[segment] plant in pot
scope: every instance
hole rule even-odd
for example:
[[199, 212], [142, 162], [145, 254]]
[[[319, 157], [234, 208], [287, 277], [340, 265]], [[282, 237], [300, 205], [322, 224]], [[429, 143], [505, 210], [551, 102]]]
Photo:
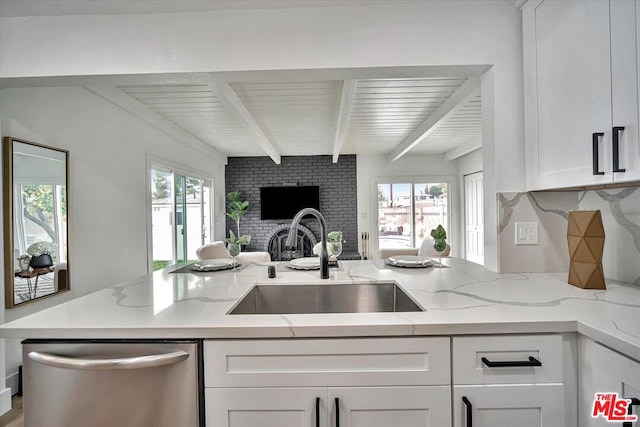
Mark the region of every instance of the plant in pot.
[[53, 266], [53, 258], [56, 253], [56, 246], [51, 242], [42, 241], [34, 243], [27, 248], [27, 253], [31, 256], [29, 264], [31, 268], [37, 269], [42, 268], [49, 268]]
[[[347, 243], [343, 239], [343, 235], [341, 231], [332, 231], [327, 234], [327, 250], [331, 261], [335, 261], [342, 252], [343, 246], [342, 248], [343, 243]], [[321, 241], [314, 246], [313, 250], [314, 254], [319, 255], [321, 250]]]
[[433, 245], [434, 251], [438, 252], [439, 258], [439, 263], [441, 266], [441, 258], [442, 252], [446, 249], [447, 245], [446, 238], [446, 232], [442, 225], [438, 225], [436, 229], [432, 229], [430, 234], [434, 241]]
[[245, 246], [249, 244], [251, 239], [251, 235], [240, 235], [240, 220], [247, 212], [249, 208], [249, 201], [242, 200], [240, 191], [226, 193], [228, 212], [224, 214], [236, 222], [237, 235], [231, 230], [229, 230], [230, 237], [226, 239], [230, 255], [235, 258], [241, 252], [241, 246]]

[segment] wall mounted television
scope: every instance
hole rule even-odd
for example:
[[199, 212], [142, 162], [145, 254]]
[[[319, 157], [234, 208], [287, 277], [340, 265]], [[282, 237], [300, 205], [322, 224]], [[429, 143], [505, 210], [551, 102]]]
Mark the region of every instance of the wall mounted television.
[[291, 220], [299, 210], [309, 207], [320, 210], [319, 186], [282, 186], [278, 187], [260, 187], [261, 216], [261, 220]]

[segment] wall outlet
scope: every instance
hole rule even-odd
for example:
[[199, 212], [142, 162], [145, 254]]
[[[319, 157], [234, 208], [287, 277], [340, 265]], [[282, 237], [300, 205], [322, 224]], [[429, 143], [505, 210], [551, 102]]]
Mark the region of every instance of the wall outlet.
[[538, 245], [538, 222], [515, 222], [515, 245]]

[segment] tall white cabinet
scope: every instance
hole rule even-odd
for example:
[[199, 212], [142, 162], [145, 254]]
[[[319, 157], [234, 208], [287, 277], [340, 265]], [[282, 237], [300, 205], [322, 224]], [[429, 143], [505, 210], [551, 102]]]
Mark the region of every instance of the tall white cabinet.
[[638, 96], [638, 51], [639, 45], [637, 27], [640, 6], [636, 0], [595, 0], [573, 1], [530, 0], [523, 7], [523, 27], [525, 92], [525, 129], [527, 184], [528, 190], [607, 184], [640, 180], [640, 152]]

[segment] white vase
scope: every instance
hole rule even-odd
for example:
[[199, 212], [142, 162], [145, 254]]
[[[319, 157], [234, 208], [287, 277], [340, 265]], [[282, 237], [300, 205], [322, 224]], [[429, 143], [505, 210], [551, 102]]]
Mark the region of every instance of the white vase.
[[18, 264], [21, 271], [27, 271], [29, 270], [30, 260], [29, 258], [18, 258]]

